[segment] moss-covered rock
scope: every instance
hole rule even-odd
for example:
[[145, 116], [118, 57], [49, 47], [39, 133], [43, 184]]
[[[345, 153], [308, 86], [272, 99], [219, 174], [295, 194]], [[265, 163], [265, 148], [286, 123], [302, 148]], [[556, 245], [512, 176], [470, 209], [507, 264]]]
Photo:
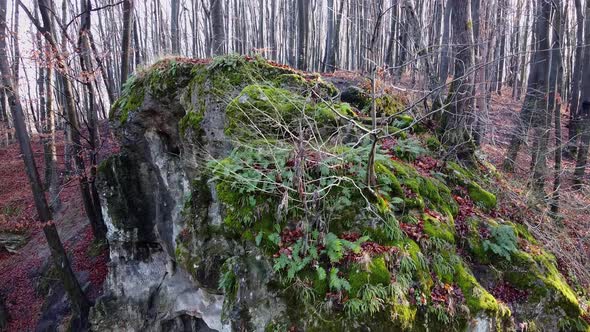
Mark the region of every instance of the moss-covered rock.
[[[416, 158], [443, 149], [435, 136], [406, 129], [415, 124], [415, 118], [405, 114], [403, 99], [385, 94], [376, 99], [378, 113], [393, 120], [390, 130], [404, 129], [394, 144], [408, 146], [407, 156], [393, 148], [379, 147], [374, 157], [375, 183], [367, 177], [371, 140], [356, 139], [371, 101], [365, 90], [351, 87], [336, 101], [334, 87], [319, 77], [278, 66], [262, 59], [234, 56], [218, 57], [208, 62], [171, 59], [161, 61], [130, 79], [111, 113], [112, 120], [122, 141], [122, 154], [107, 160], [99, 167], [99, 184], [109, 220], [109, 236], [142, 253], [165, 252], [198, 288], [212, 295], [225, 294], [222, 320], [231, 327], [249, 330], [286, 330], [294, 327], [307, 331], [376, 330], [464, 330], [474, 322], [485, 322], [499, 330], [511, 328], [510, 320], [558, 328], [585, 327], [580, 302], [557, 268], [554, 256], [541, 248], [525, 226], [489, 216], [498, 203], [489, 180], [480, 171], [451, 162], [426, 170]], [[527, 303], [504, 303], [493, 289], [499, 281], [528, 292]], [[354, 139], [345, 140], [343, 131]], [[353, 126], [345, 119], [355, 119]]]

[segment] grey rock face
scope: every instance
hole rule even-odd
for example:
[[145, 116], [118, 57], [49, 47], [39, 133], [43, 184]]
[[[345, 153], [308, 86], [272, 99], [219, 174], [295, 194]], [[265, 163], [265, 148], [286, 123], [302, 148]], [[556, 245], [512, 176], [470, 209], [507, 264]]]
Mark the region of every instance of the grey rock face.
[[[218, 285], [221, 266], [227, 258], [245, 253], [245, 249], [232, 241], [208, 231], [211, 227], [219, 227], [223, 218], [223, 206], [217, 199], [214, 183], [210, 183], [204, 171], [206, 160], [225, 156], [231, 151], [231, 145], [224, 134], [226, 103], [242, 89], [238, 86], [224, 96], [210, 93], [211, 84], [208, 80], [197, 87], [191, 87], [186, 79], [178, 79], [184, 84], [165, 97], [157, 99], [147, 87], [141, 107], [131, 112], [124, 123], [113, 122], [115, 132], [121, 144], [121, 152], [107, 160], [100, 167], [98, 182], [103, 212], [107, 226], [111, 260], [104, 295], [92, 310], [90, 320], [94, 331], [223, 331], [245, 325], [250, 330], [262, 331], [275, 314], [279, 314], [284, 306], [269, 295], [264, 284], [273, 270], [268, 261], [247, 261], [241, 264], [237, 276], [244, 276], [239, 286], [240, 294], [224, 309], [224, 295], [220, 294]], [[179, 130], [179, 122], [186, 113], [204, 106], [200, 129]], [[198, 233], [179, 245], [179, 235], [190, 224]], [[189, 255], [190, 265], [181, 265], [176, 261], [180, 252]]]

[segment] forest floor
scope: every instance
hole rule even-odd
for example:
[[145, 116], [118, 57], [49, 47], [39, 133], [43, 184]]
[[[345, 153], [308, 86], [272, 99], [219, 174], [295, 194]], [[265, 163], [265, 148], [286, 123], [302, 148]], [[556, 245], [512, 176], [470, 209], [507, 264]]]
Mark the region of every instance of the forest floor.
[[[512, 173], [502, 173], [505, 180], [502, 190], [504, 196], [516, 201], [526, 210], [530, 211], [528, 225], [531, 231], [543, 245], [556, 255], [564, 273], [574, 280], [570, 280], [588, 290], [590, 286], [590, 175], [587, 170], [582, 188], [574, 189], [572, 180], [575, 167], [575, 159], [563, 157], [562, 164], [558, 222], [550, 216], [545, 206], [539, 206], [537, 202], [527, 199], [532, 196], [529, 185], [531, 178], [530, 166], [531, 161], [529, 144], [524, 144], [520, 151]], [[499, 170], [501, 170], [509, 143], [511, 133], [522, 106], [522, 102], [513, 100], [510, 89], [503, 89], [502, 95], [492, 94], [491, 108], [487, 125], [485, 139], [482, 145], [483, 156]], [[551, 195], [553, 191], [555, 139], [554, 133], [551, 132], [545, 188], [547, 193]], [[567, 131], [568, 115], [564, 107], [561, 112], [562, 134], [567, 138]]]
[[[41, 323], [46, 328], [55, 323], [55, 315], [67, 320], [69, 310], [63, 289], [55, 281], [51, 274], [50, 253], [42, 229], [36, 220], [36, 212], [29, 183], [25, 171], [18, 144], [14, 143], [8, 146], [0, 147], [0, 231], [11, 231], [30, 236], [28, 242], [15, 253], [0, 250], [0, 295], [9, 316], [7, 331], [31, 331], [41, 328]], [[60, 194], [62, 208], [53, 216], [59, 233], [70, 258], [73, 268], [91, 300], [95, 299], [99, 296], [107, 273], [108, 249], [95, 243], [92, 232], [85, 215], [77, 180], [71, 179], [63, 182]], [[43, 148], [39, 137], [33, 137], [32, 144], [41, 177], [44, 171]], [[64, 140], [62, 135], [56, 139], [59, 169], [64, 170]], [[108, 153], [110, 146], [108, 137], [104, 135], [102, 154]]]

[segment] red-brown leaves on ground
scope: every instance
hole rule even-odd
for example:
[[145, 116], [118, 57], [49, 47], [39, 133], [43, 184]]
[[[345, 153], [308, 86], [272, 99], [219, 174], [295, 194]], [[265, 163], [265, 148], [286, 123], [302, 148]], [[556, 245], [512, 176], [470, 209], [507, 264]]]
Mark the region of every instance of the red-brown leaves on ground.
[[427, 238], [427, 234], [424, 234], [423, 229], [424, 231], [424, 221], [419, 219], [417, 223], [400, 223], [400, 227], [403, 232], [409, 237], [418, 242], [423, 238]]
[[421, 175], [425, 176], [429, 176], [431, 171], [439, 168], [442, 166], [442, 162], [440, 160], [433, 158], [429, 156], [420, 156], [414, 161], [414, 165]]
[[521, 290], [517, 289], [508, 283], [504, 282], [499, 282], [491, 291], [492, 295], [503, 302], [508, 304], [513, 303], [520, 303], [525, 302], [529, 294], [526, 290]]
[[467, 218], [471, 217], [474, 213], [475, 208], [473, 202], [468, 198], [462, 197], [458, 195], [454, 195], [454, 199], [459, 205], [459, 212], [455, 220], [455, 226], [456, 232], [460, 237], [464, 237], [468, 234], [469, 230], [466, 222]]

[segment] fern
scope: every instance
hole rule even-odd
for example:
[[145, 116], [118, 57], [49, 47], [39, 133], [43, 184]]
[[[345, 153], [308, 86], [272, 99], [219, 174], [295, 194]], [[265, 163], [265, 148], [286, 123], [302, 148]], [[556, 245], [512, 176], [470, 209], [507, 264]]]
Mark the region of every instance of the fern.
[[453, 267], [451, 266], [441, 254], [437, 253], [436, 253], [433, 258], [433, 267], [437, 275], [442, 276], [453, 276], [455, 271]]
[[387, 218], [386, 218], [385, 222], [384, 229], [385, 234], [389, 240], [394, 241], [398, 241], [402, 239], [403, 237], [403, 233], [401, 229], [400, 228], [398, 220], [395, 217], [391, 216]]
[[401, 259], [400, 262], [400, 272], [404, 273], [405, 274], [411, 274], [416, 271], [416, 265], [414, 261], [412, 259], [409, 254], [404, 254]]
[[385, 286], [366, 284], [359, 290], [358, 298], [350, 299], [345, 305], [345, 310], [349, 317], [367, 315], [367, 314], [372, 316], [385, 308], [385, 300], [388, 296], [388, 290]]
[[341, 278], [338, 276], [339, 270], [338, 268], [332, 268], [330, 271], [330, 283], [329, 281], [330, 288], [336, 291], [340, 291], [344, 290], [348, 291], [350, 290], [350, 286], [349, 282], [345, 279]]
[[349, 249], [355, 253], [359, 253], [361, 250], [361, 244], [370, 238], [366, 236], [360, 237], [357, 241], [353, 242], [338, 238], [334, 233], [328, 233], [325, 238], [325, 245], [326, 249], [325, 251], [329, 258], [332, 263], [338, 262], [342, 259], [344, 255], [345, 249]]
[[518, 250], [517, 245], [517, 238], [513, 228], [507, 225], [500, 225], [491, 229], [491, 238], [483, 241], [483, 246], [484, 250], [493, 252], [493, 253], [502, 257], [509, 261], [511, 260], [511, 254]]
[[325, 238], [325, 242], [326, 252], [331, 262], [337, 262], [341, 260], [344, 254], [344, 249], [342, 241], [333, 233], [328, 233]]
[[421, 146], [419, 142], [415, 139], [410, 138], [406, 139], [398, 140], [397, 144], [394, 148], [396, 155], [403, 159], [410, 161], [413, 161], [422, 155], [427, 153], [426, 149]]
[[327, 275], [325, 269], [323, 267], [319, 266], [317, 266], [316, 269], [318, 277], [319, 280], [321, 281], [325, 280]]

